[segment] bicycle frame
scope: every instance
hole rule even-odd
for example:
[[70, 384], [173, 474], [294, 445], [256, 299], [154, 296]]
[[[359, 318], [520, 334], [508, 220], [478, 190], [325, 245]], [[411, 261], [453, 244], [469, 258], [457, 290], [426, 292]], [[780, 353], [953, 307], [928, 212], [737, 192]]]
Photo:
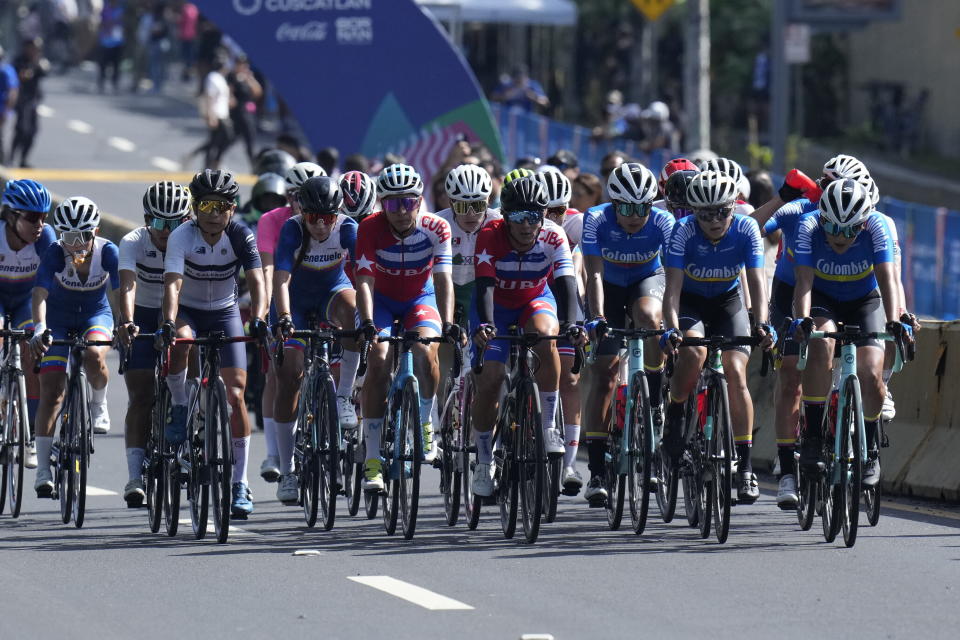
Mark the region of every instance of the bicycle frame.
[[[392, 335], [393, 338], [403, 338], [399, 341], [400, 347], [396, 347], [397, 341], [394, 341], [393, 351], [394, 363], [393, 379], [388, 394], [387, 410], [390, 414], [390, 421], [395, 425], [399, 425], [402, 419], [400, 398], [404, 387], [408, 380], [411, 380], [415, 394], [419, 398], [419, 384], [414, 372], [414, 355], [412, 349], [412, 343], [419, 339], [419, 333], [415, 331], [406, 331], [400, 336]], [[389, 477], [393, 480], [401, 478], [402, 466], [402, 461], [397, 454], [400, 450], [396, 445], [393, 450], [395, 454], [390, 460], [385, 460], [389, 465]], [[423, 457], [423, 451], [418, 451], [416, 455]], [[388, 434], [384, 430], [383, 437]]]

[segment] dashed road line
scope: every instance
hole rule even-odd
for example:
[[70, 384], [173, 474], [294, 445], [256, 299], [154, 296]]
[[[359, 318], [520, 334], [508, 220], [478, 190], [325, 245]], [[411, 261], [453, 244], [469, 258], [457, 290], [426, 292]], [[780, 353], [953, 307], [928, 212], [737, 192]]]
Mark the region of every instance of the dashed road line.
[[37, 113], [40, 117], [49, 118], [53, 117], [56, 112], [53, 108], [43, 104], [39, 104], [37, 108]]
[[[260, 536], [260, 534], [244, 529], [230, 525], [229, 530], [229, 535], [254, 536]], [[214, 524], [210, 521], [207, 522], [207, 534], [215, 534], [215, 529]], [[179, 524], [182, 525], [191, 526], [191, 520], [188, 518], [184, 519], [179, 519]]]
[[100, 488], [88, 485], [86, 489], [87, 496], [116, 496], [120, 494], [115, 491]]
[[472, 606], [410, 583], [387, 576], [348, 576], [349, 580], [374, 588], [422, 607], [429, 610], [474, 610]]
[[71, 130], [78, 133], [85, 134], [89, 134], [93, 132], [93, 128], [90, 124], [80, 120], [71, 119], [67, 123], [67, 127]]
[[136, 145], [131, 141], [125, 138], [114, 136], [108, 138], [107, 143], [114, 148], [124, 152], [132, 152], [136, 149]]
[[180, 163], [163, 157], [155, 156], [157, 157], [152, 157], [150, 161], [153, 166], [164, 171], [172, 172], [176, 172], [180, 171], [181, 167]]

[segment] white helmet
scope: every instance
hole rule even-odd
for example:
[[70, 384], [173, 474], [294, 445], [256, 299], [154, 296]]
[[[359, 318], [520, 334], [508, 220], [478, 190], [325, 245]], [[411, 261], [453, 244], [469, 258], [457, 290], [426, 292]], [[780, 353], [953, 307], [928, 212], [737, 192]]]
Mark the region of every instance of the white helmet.
[[687, 186], [687, 199], [691, 208], [703, 208], [729, 205], [735, 202], [738, 191], [738, 187], [735, 181], [729, 175], [716, 171], [707, 170], [695, 175]]
[[538, 178], [543, 186], [548, 201], [547, 208], [562, 207], [568, 207], [572, 196], [572, 187], [569, 179], [558, 169], [550, 165], [546, 165], [543, 169], [538, 172]]
[[143, 206], [145, 215], [162, 219], [178, 220], [189, 214], [191, 210], [191, 193], [186, 187], [171, 181], [161, 181], [150, 186], [145, 193], [143, 199]]
[[100, 223], [100, 212], [96, 204], [91, 200], [85, 197], [70, 197], [63, 201], [54, 211], [54, 228], [59, 231], [91, 231], [97, 229]]
[[653, 201], [658, 196], [658, 187], [656, 178], [652, 172], [642, 164], [632, 162], [623, 164], [610, 173], [607, 182], [607, 191], [611, 199], [626, 203], [645, 204]]
[[411, 165], [397, 163], [388, 166], [383, 169], [377, 178], [378, 193], [381, 198], [392, 196], [407, 195], [422, 196], [424, 187], [421, 177]]
[[445, 189], [448, 196], [451, 200], [464, 201], [471, 201], [488, 200], [492, 192], [492, 181], [488, 172], [480, 166], [471, 164], [462, 164], [450, 170], [445, 181]]
[[715, 159], [708, 160], [703, 168], [706, 171], [717, 171], [731, 177], [738, 186], [743, 178], [743, 172], [741, 166], [736, 162], [730, 159], [723, 157], [719, 157]]
[[288, 191], [299, 189], [307, 179], [318, 176], [323, 177], [327, 176], [326, 171], [320, 166], [311, 162], [299, 162], [285, 172], [285, 183]]
[[825, 188], [819, 202], [820, 218], [841, 228], [845, 228], [861, 224], [871, 212], [873, 208], [873, 203], [871, 194], [864, 185], [853, 179], [846, 178], [833, 181]]
[[871, 196], [872, 202], [875, 206], [879, 201], [879, 191], [867, 168], [862, 161], [850, 155], [840, 154], [828, 160], [823, 167], [823, 174], [830, 180], [854, 179], [867, 189]]

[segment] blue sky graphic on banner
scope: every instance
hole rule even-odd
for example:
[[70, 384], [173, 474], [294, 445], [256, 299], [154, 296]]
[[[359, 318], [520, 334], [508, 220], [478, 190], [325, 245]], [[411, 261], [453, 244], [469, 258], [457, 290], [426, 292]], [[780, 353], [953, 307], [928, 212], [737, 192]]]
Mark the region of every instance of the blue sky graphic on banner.
[[486, 144], [496, 156], [503, 157], [500, 140], [487, 103], [471, 69], [439, 26], [411, 0], [194, 0], [202, 12], [238, 43], [287, 103], [314, 147], [336, 146], [344, 155], [358, 151], [372, 157], [388, 151], [402, 154], [425, 174], [431, 174], [443, 162], [459, 134]]

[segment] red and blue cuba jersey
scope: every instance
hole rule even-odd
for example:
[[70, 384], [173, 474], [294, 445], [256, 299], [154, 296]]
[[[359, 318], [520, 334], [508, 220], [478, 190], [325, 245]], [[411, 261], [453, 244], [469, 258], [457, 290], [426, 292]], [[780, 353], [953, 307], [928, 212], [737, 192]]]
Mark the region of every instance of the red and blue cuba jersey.
[[449, 224], [437, 215], [425, 212], [418, 214], [414, 230], [404, 238], [399, 238], [394, 234], [384, 213], [380, 212], [369, 216], [360, 223], [356, 244], [356, 276], [374, 276], [376, 293], [398, 301], [411, 300], [422, 292], [433, 291], [432, 273], [452, 273], [451, 234]]
[[475, 253], [476, 259], [475, 273], [477, 278], [487, 277], [495, 279], [494, 306], [512, 309], [523, 307], [542, 294], [547, 288], [549, 280], [574, 275], [570, 246], [562, 228], [548, 220], [544, 221], [537, 240], [529, 251], [520, 253], [513, 249], [509, 240], [507, 222], [503, 220], [494, 220], [483, 228], [478, 237]]

